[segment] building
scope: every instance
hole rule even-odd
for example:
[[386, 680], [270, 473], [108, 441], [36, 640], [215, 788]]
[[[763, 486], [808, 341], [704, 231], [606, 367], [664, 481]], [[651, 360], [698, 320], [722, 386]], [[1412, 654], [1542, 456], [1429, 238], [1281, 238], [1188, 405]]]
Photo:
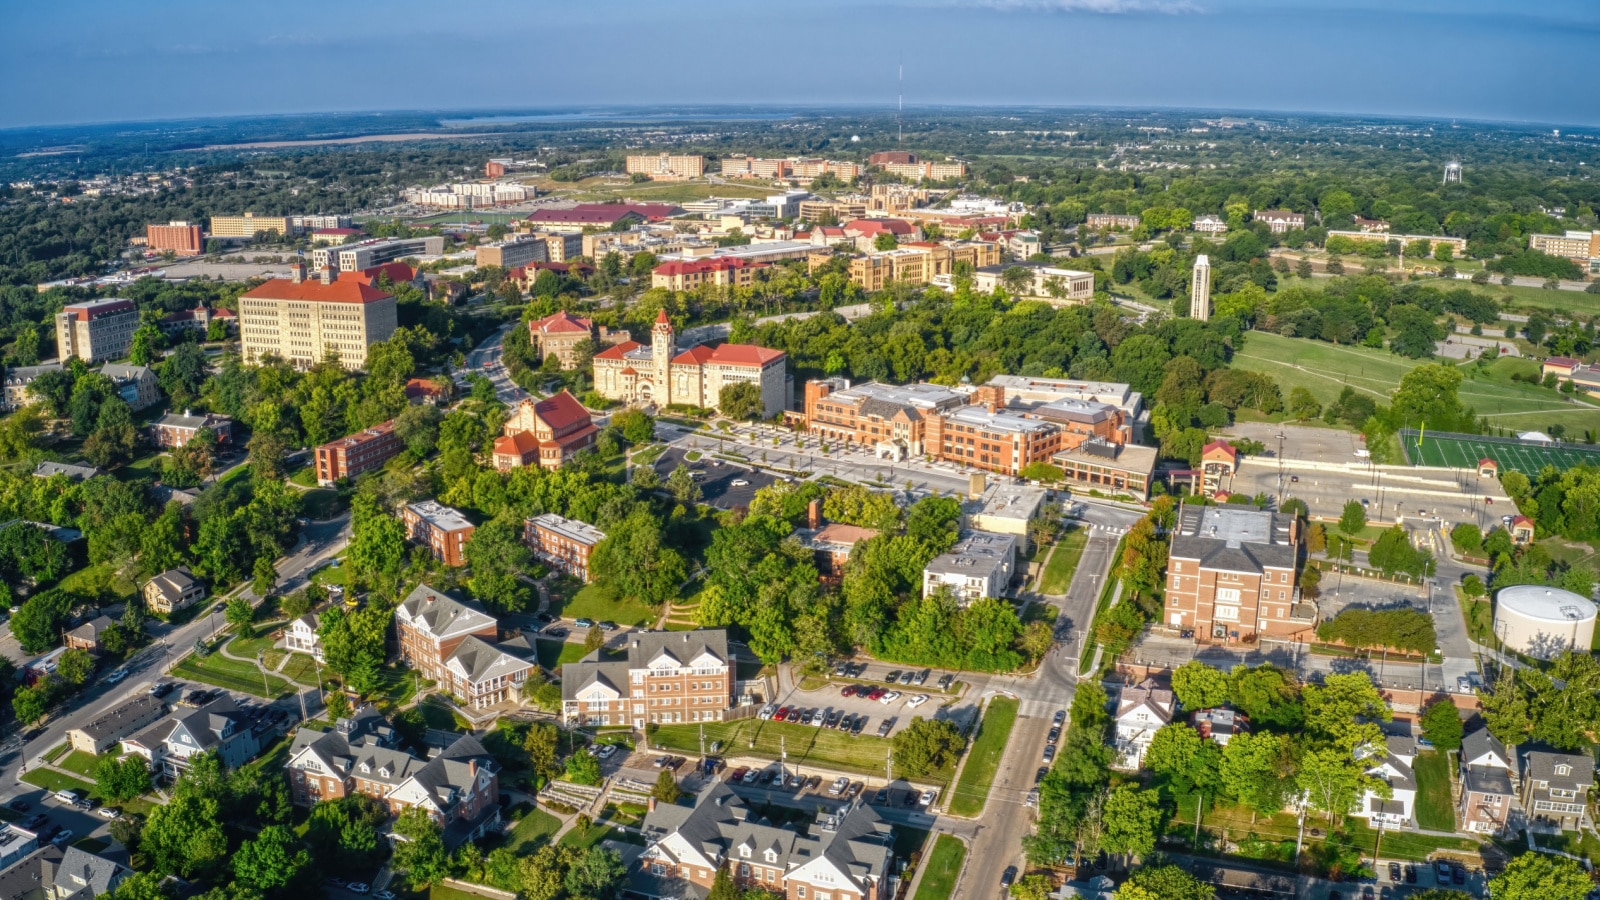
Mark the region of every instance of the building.
[[310, 240], [314, 246], [329, 246], [342, 245], [348, 242], [353, 238], [360, 238], [366, 234], [363, 230], [355, 228], [324, 228], [315, 230], [311, 233]]
[[[38, 879], [35, 885], [44, 884], [43, 900], [95, 900], [100, 897], [110, 896], [133, 871], [126, 866], [73, 845], [62, 848], [51, 847], [37, 851], [19, 865], [19, 869], [31, 868], [30, 863], [39, 866], [35, 872], [18, 872]], [[25, 897], [30, 895], [0, 888], [0, 897]]]
[[0, 827], [0, 870], [4, 870], [16, 864], [39, 849], [38, 835], [34, 832], [23, 829], [15, 825], [6, 824]]
[[545, 513], [526, 520], [524, 531], [524, 541], [536, 557], [554, 569], [588, 583], [591, 579], [589, 561], [595, 546], [606, 537], [605, 533], [589, 524], [550, 513]]
[[1049, 492], [1043, 488], [997, 481], [984, 488], [980, 497], [968, 504], [969, 510], [966, 516], [966, 525], [979, 532], [1009, 535], [1016, 538], [1019, 547], [1025, 552], [1029, 546], [1028, 525], [1043, 510]]
[[1203, 739], [1209, 739], [1221, 746], [1226, 746], [1234, 735], [1249, 732], [1248, 720], [1245, 715], [1234, 710], [1225, 708], [1212, 708], [1194, 711], [1190, 717], [1190, 724]]
[[705, 172], [705, 157], [697, 155], [673, 155], [662, 153], [658, 155], [630, 155], [626, 157], [626, 171], [628, 175], [643, 174], [655, 180], [683, 180], [702, 177]]
[[1014, 535], [974, 531], [964, 535], [949, 551], [931, 560], [923, 569], [923, 597], [945, 588], [963, 605], [980, 598], [1004, 598], [1013, 574], [1018, 540]]
[[185, 566], [167, 570], [154, 576], [145, 583], [142, 592], [146, 607], [150, 612], [167, 615], [190, 606], [206, 597], [206, 589]]
[[403, 389], [408, 402], [412, 404], [425, 404], [437, 407], [448, 405], [453, 395], [453, 383], [445, 378], [410, 378]]
[[165, 225], [148, 224], [146, 238], [148, 250], [158, 253], [171, 252], [178, 256], [198, 256], [204, 252], [204, 237], [200, 225], [174, 220]]
[[1087, 216], [1086, 226], [1090, 229], [1114, 229], [1131, 230], [1137, 228], [1141, 223], [1142, 219], [1141, 215], [1135, 214], [1130, 215], [1120, 214], [1092, 213]]
[[599, 432], [586, 408], [564, 389], [554, 396], [541, 400], [526, 399], [520, 402], [505, 423], [503, 435], [494, 441], [494, 464], [499, 471], [529, 465], [538, 465], [547, 469], [558, 469], [578, 453], [594, 446]]
[[299, 729], [289, 751], [288, 772], [293, 803], [307, 808], [319, 802], [360, 794], [379, 800], [394, 815], [419, 806], [442, 828], [447, 849], [500, 829], [498, 764], [473, 735], [460, 735], [429, 759], [397, 748], [396, 735], [391, 725], [368, 706], [339, 721], [327, 732]]
[[304, 265], [295, 266], [291, 279], [272, 279], [242, 294], [239, 301], [242, 346], [245, 360], [253, 363], [271, 354], [301, 368], [309, 368], [333, 354], [345, 369], [364, 368], [369, 345], [391, 338], [397, 326], [397, 302], [392, 294], [354, 279], [341, 279], [331, 268], [323, 268], [319, 279], [306, 279]]
[[890, 165], [907, 165], [919, 162], [919, 157], [915, 152], [895, 150], [897, 151], [881, 151], [871, 154], [868, 159], [868, 165], [878, 167], [882, 167]]
[[924, 180], [940, 181], [966, 178], [968, 174], [967, 163], [960, 160], [948, 159], [942, 162], [915, 160], [908, 162], [890, 162], [881, 164], [883, 169], [888, 173], [911, 180]]
[[917, 383], [899, 386], [870, 382], [853, 386], [844, 378], [807, 381], [804, 390], [805, 430], [824, 440], [873, 448], [879, 457], [900, 460], [913, 456], [933, 455], [925, 444], [928, 421], [932, 416], [965, 405], [968, 398], [945, 387], [929, 383]]
[[100, 369], [100, 373], [111, 379], [116, 388], [119, 397], [134, 411], [139, 411], [160, 402], [162, 398], [158, 377], [148, 366], [112, 364], [108, 363]]
[[125, 702], [107, 711], [84, 725], [68, 730], [67, 737], [73, 749], [80, 752], [96, 755], [106, 752], [128, 735], [145, 728], [157, 721], [168, 712], [166, 704], [160, 699], [142, 692], [135, 694]]
[[1266, 637], [1289, 637], [1309, 631], [1316, 621], [1316, 604], [1300, 600], [1297, 577], [1299, 538], [1294, 517], [1243, 505], [1184, 506], [1178, 510], [1178, 521], [1170, 542], [1166, 603], [1167, 627], [1192, 633], [1200, 643], [1248, 641]]
[[636, 730], [643, 730], [647, 724], [673, 724], [722, 721], [734, 705], [735, 671], [725, 629], [707, 629], [683, 632], [634, 632], [629, 638], [625, 654], [612, 654], [602, 649], [562, 668], [563, 719], [570, 725], [630, 725]]
[[1384, 220], [1370, 219], [1355, 215], [1353, 222], [1357, 231], [1370, 234], [1387, 234], [1390, 229], [1390, 223]]
[[227, 416], [207, 412], [196, 415], [185, 409], [182, 414], [169, 413], [154, 423], [152, 427], [156, 445], [164, 449], [172, 449], [186, 446], [201, 429], [209, 429], [215, 436], [219, 444], [230, 444], [233, 437], [233, 420]]
[[1061, 400], [1079, 400], [1110, 404], [1120, 408], [1130, 422], [1138, 420], [1142, 412], [1142, 394], [1131, 390], [1129, 384], [1002, 374], [995, 376], [975, 390], [973, 402], [1028, 410], [1037, 406]]
[[1087, 441], [1097, 439], [1110, 444], [1121, 445], [1131, 441], [1133, 425], [1120, 407], [1092, 400], [1061, 399], [1035, 406], [1023, 412], [1025, 416], [1054, 423], [1062, 429], [1061, 445], [1063, 449], [1071, 449]]
[[1060, 468], [1067, 483], [1089, 491], [1099, 491], [1112, 495], [1128, 493], [1141, 500], [1147, 500], [1159, 449], [1129, 444], [1120, 445], [1097, 439], [1089, 439], [1074, 448], [1062, 451], [1051, 457], [1051, 462]]
[[308, 231], [332, 229], [350, 229], [354, 223], [353, 217], [348, 215], [328, 214], [320, 215], [302, 215], [289, 217], [291, 226], [303, 232]]
[[718, 782], [700, 793], [691, 808], [669, 803], [653, 806], [641, 826], [647, 845], [634, 864], [628, 893], [653, 899], [706, 897], [718, 871], [724, 868], [742, 889], [758, 888], [792, 900], [882, 900], [896, 896], [893, 827], [860, 797], [819, 813], [804, 831], [764, 819], [725, 783]]
[[291, 217], [283, 216], [259, 216], [250, 211], [241, 216], [213, 216], [210, 220], [210, 236], [214, 238], [253, 239], [259, 234], [274, 232], [285, 235], [297, 233], [299, 229], [294, 224]]
[[1379, 243], [1383, 244], [1396, 243], [1403, 249], [1419, 241], [1428, 243], [1430, 253], [1439, 246], [1449, 246], [1457, 258], [1465, 257], [1467, 250], [1467, 238], [1432, 235], [1391, 234], [1386, 231], [1368, 230], [1329, 230], [1327, 238], [1341, 238], [1360, 243]]
[[416, 238], [394, 239], [376, 239], [350, 244], [318, 247], [312, 250], [312, 268], [319, 272], [330, 269], [338, 273], [360, 272], [411, 257], [441, 255], [444, 251], [444, 236], [426, 236]]
[[1212, 302], [1211, 297], [1212, 287], [1211, 268], [1207, 254], [1198, 254], [1195, 259], [1192, 270], [1190, 289], [1190, 318], [1202, 321], [1208, 321], [1212, 312]]
[[38, 463], [32, 473], [33, 477], [48, 478], [58, 475], [62, 475], [75, 482], [80, 482], [103, 473], [98, 467], [64, 463], [45, 460]]
[[652, 343], [648, 347], [629, 340], [612, 346], [593, 357], [595, 389], [601, 396], [630, 403], [663, 407], [679, 404], [709, 409], [719, 409], [723, 387], [746, 382], [757, 386], [761, 395], [761, 416], [770, 419], [786, 407], [788, 394], [785, 352], [752, 345], [732, 344], [703, 344], [678, 352], [674, 329], [662, 309], [652, 330]]
[[1156, 732], [1171, 722], [1175, 709], [1174, 695], [1171, 691], [1157, 687], [1153, 681], [1146, 680], [1140, 684], [1123, 688], [1119, 696], [1115, 718], [1115, 735], [1114, 746], [1116, 757], [1113, 767], [1126, 770], [1137, 770], [1142, 764], [1143, 757], [1153, 740]]
[[1285, 233], [1291, 230], [1304, 229], [1306, 221], [1303, 214], [1281, 209], [1275, 210], [1256, 210], [1253, 215], [1254, 220], [1265, 222], [1272, 233], [1279, 234]]
[[570, 208], [554, 208], [541, 210], [528, 216], [527, 221], [530, 227], [555, 232], [580, 233], [587, 228], [611, 230], [644, 222], [647, 217], [628, 205], [620, 204], [581, 204]]
[[1226, 489], [1237, 472], [1239, 464], [1239, 455], [1237, 450], [1224, 440], [1217, 440], [1203, 446], [1201, 461], [1202, 491], [1206, 496], [1215, 496]]
[[63, 636], [63, 644], [69, 649], [82, 649], [98, 655], [102, 651], [101, 636], [105, 630], [113, 626], [115, 622], [106, 615], [102, 614], [66, 632]]
[[511, 205], [534, 199], [538, 195], [535, 187], [521, 183], [493, 181], [476, 181], [423, 187], [409, 187], [402, 194], [404, 201], [411, 204], [436, 208], [469, 210]]
[[319, 662], [324, 661], [324, 651], [318, 631], [320, 624], [320, 617], [314, 613], [308, 613], [290, 622], [285, 628], [283, 639], [285, 650], [310, 655]]
[[1030, 262], [1019, 262], [981, 267], [973, 272], [973, 287], [978, 292], [991, 292], [997, 287], [1005, 287], [1006, 272], [1019, 268], [1029, 272], [1032, 277], [1020, 293], [1019, 298], [1045, 300], [1055, 305], [1086, 303], [1094, 298], [1095, 277], [1093, 272], [1067, 269], [1048, 263]]
[[[804, 546], [812, 552], [821, 580], [836, 584], [842, 581], [845, 567], [855, 546], [860, 543], [879, 536], [878, 530], [835, 522], [822, 525], [819, 520], [815, 526], [795, 532]], [[820, 520], [820, 501], [813, 501], [818, 503], [817, 519]]]
[[467, 708], [480, 709], [519, 701], [521, 688], [538, 663], [500, 648], [498, 622], [476, 604], [455, 599], [424, 584], [415, 589], [394, 613], [401, 661], [435, 681]]
[[1543, 252], [1549, 255], [1562, 257], [1581, 263], [1589, 263], [1591, 271], [1595, 270], [1595, 263], [1600, 260], [1600, 231], [1566, 231], [1563, 235], [1529, 234], [1529, 248]]
[[1058, 423], [1004, 409], [991, 409], [976, 404], [957, 408], [930, 418], [926, 431], [927, 450], [934, 458], [1009, 475], [1017, 475], [1030, 464], [1045, 461], [1064, 448], [1064, 430]]
[[904, 282], [916, 284], [944, 283], [944, 279], [954, 275], [956, 265], [964, 263], [976, 270], [1001, 264], [1002, 246], [998, 241], [974, 240], [970, 241], [938, 242], [920, 241], [903, 244], [894, 250], [852, 258], [850, 268], [851, 281], [867, 291], [881, 290], [891, 282]]
[[1513, 585], [1496, 592], [1494, 613], [1494, 634], [1507, 649], [1539, 659], [1551, 659], [1570, 650], [1586, 654], [1592, 647], [1597, 610], [1594, 601], [1579, 594], [1559, 588], [1539, 585]]
[[909, 241], [921, 241], [923, 237], [921, 229], [915, 224], [904, 219], [894, 218], [859, 218], [846, 222], [842, 226], [845, 236], [855, 241], [860, 251], [869, 253], [875, 251], [878, 238], [885, 235], [894, 238], [896, 242]]
[[1523, 751], [1521, 765], [1522, 809], [1529, 827], [1538, 832], [1577, 831], [1589, 824], [1586, 808], [1588, 794], [1595, 782], [1593, 758], [1585, 754], [1559, 752], [1541, 749]]
[[408, 539], [429, 548], [437, 559], [450, 566], [461, 566], [465, 564], [464, 547], [476, 527], [459, 511], [429, 500], [406, 505], [401, 512]]
[[234, 769], [256, 757], [273, 730], [265, 707], [239, 707], [230, 694], [225, 694], [199, 708], [181, 708], [143, 730], [123, 739], [121, 743], [121, 754], [139, 756], [145, 759], [156, 776], [174, 780], [185, 771], [194, 757], [213, 751], [226, 769]]
[[63, 361], [76, 356], [91, 365], [104, 361], [125, 358], [130, 351], [134, 333], [139, 325], [139, 314], [132, 300], [118, 298], [108, 298], [67, 304], [55, 317], [58, 354]]
[[212, 320], [220, 320], [225, 326], [237, 325], [237, 313], [231, 309], [223, 308], [211, 309], [201, 302], [194, 309], [177, 311], [163, 316], [157, 323], [158, 328], [165, 334], [171, 335], [187, 330], [195, 330], [204, 335], [208, 334]]
[[695, 260], [681, 260], [662, 263], [652, 270], [652, 287], [665, 288], [676, 291], [689, 291], [708, 285], [723, 287], [748, 287], [754, 284], [754, 276], [757, 269], [766, 268], [768, 264], [724, 256]]
[[1390, 796], [1386, 799], [1377, 791], [1369, 789], [1364, 792], [1358, 808], [1352, 815], [1357, 818], [1365, 819], [1373, 826], [1404, 828], [1415, 827], [1414, 809], [1417, 790], [1417, 783], [1414, 767], [1417, 750], [1415, 739], [1409, 736], [1387, 735], [1382, 746], [1365, 746], [1356, 748], [1354, 757], [1368, 765], [1364, 774], [1387, 785]]
[[314, 453], [317, 481], [320, 486], [332, 486], [341, 480], [352, 479], [366, 472], [380, 467], [404, 449], [404, 444], [395, 432], [395, 424], [392, 420], [316, 447]]
[[18, 409], [38, 401], [29, 387], [33, 381], [44, 373], [63, 371], [64, 367], [61, 363], [51, 362], [44, 365], [6, 368], [4, 383], [4, 404], [6, 411]]
[[1461, 787], [1457, 810], [1461, 829], [1467, 832], [1500, 836], [1510, 834], [1522, 817], [1512, 780], [1512, 766], [1514, 759], [1503, 744], [1484, 727], [1463, 737], [1459, 758]]
[[577, 367], [577, 350], [579, 345], [587, 340], [592, 348], [595, 342], [595, 329], [593, 320], [577, 316], [563, 310], [529, 323], [530, 336], [540, 358], [555, 354], [560, 361], [562, 370], [571, 370]]
[[476, 265], [480, 268], [487, 266], [498, 266], [508, 270], [526, 265], [530, 263], [548, 261], [548, 245], [544, 239], [532, 236], [526, 236], [479, 246], [476, 250]]
[[847, 182], [859, 177], [862, 167], [857, 163], [817, 158], [792, 157], [784, 159], [748, 157], [728, 157], [721, 160], [721, 176], [727, 178], [750, 179], [794, 179], [798, 181], [808, 181], [826, 173], [832, 173], [842, 181]]
[[1195, 219], [1192, 227], [1195, 232], [1215, 236], [1227, 233], [1228, 227], [1227, 222], [1214, 214], [1206, 214]]

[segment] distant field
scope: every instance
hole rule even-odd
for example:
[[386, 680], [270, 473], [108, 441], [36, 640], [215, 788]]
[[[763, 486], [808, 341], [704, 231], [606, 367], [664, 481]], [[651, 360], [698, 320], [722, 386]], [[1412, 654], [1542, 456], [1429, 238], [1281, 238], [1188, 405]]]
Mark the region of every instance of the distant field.
[[1445, 434], [1420, 434], [1413, 430], [1402, 430], [1400, 438], [1408, 460], [1415, 465], [1461, 468], [1475, 468], [1478, 460], [1487, 457], [1495, 460], [1504, 469], [1515, 470], [1533, 478], [1548, 464], [1564, 470], [1585, 463], [1600, 467], [1600, 447], [1566, 444], [1555, 446], [1541, 446], [1508, 438]]

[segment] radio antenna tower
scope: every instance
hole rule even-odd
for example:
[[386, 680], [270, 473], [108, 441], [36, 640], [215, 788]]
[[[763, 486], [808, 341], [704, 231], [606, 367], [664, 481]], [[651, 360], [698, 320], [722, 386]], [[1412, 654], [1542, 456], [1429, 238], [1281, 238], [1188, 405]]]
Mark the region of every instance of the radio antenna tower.
[[897, 107], [897, 146], [903, 143], [903, 51], [899, 57], [898, 70]]

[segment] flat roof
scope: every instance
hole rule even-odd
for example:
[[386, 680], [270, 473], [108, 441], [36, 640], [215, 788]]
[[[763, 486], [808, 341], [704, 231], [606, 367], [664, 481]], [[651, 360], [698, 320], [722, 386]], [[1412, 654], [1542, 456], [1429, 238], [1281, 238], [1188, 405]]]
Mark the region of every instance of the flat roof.
[[966, 575], [992, 571], [995, 567], [1003, 565], [1014, 550], [1016, 543], [1016, 536], [982, 531], [972, 531], [963, 536], [952, 549], [929, 562], [923, 571], [936, 574]]
[[434, 501], [430, 500], [409, 505], [407, 508], [429, 523], [446, 531], [453, 531], [475, 527], [459, 510], [445, 506]]
[[1044, 503], [1047, 492], [1044, 488], [1006, 483], [996, 483], [987, 487], [981, 498], [981, 507], [977, 514], [988, 517], [1029, 521]]
[[976, 406], [965, 406], [950, 411], [944, 414], [946, 419], [959, 423], [983, 428], [990, 431], [1017, 434], [1038, 432], [1058, 428], [1055, 423], [1039, 419], [1030, 419], [1013, 412], [1001, 411], [992, 412], [985, 408]]
[[1052, 461], [1059, 465], [1065, 461], [1088, 463], [1122, 471], [1140, 473], [1148, 476], [1153, 472], [1158, 454], [1158, 448], [1129, 444], [1119, 446], [1114, 457], [1102, 456], [1086, 451], [1083, 445], [1075, 449], [1060, 451], [1052, 456]]
[[1559, 588], [1536, 585], [1515, 585], [1501, 590], [1496, 594], [1496, 601], [1501, 608], [1511, 610], [1522, 616], [1544, 622], [1565, 623], [1588, 621], [1596, 618], [1597, 610], [1593, 601], [1576, 593]]
[[1225, 542], [1229, 547], [1245, 543], [1286, 543], [1288, 527], [1276, 528], [1274, 512], [1234, 503], [1214, 506], [1185, 506], [1178, 525], [1179, 535], [1205, 537]]
[[586, 545], [591, 546], [606, 538], [605, 533], [590, 524], [551, 513], [545, 513], [534, 517], [529, 521], [571, 540]]

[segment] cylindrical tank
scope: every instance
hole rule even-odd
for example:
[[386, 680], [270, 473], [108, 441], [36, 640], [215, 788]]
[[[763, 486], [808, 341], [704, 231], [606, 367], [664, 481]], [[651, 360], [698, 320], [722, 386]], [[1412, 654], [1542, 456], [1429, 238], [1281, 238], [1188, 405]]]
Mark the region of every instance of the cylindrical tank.
[[1597, 612], [1596, 604], [1588, 598], [1559, 588], [1534, 585], [1514, 585], [1497, 592], [1494, 616], [1494, 632], [1506, 648], [1535, 658], [1548, 659], [1570, 649], [1587, 652], [1591, 649]]

